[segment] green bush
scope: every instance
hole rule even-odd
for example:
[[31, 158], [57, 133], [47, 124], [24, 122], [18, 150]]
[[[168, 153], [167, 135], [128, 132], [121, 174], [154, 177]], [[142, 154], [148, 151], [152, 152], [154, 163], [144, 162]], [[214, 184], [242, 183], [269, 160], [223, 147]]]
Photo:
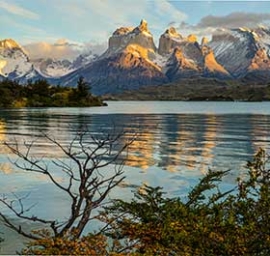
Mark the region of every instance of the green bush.
[[102, 98], [92, 95], [90, 91], [91, 88], [85, 80], [81, 77], [80, 77], [76, 88], [65, 87], [57, 86], [53, 86], [49, 84], [46, 80], [29, 81], [24, 85], [19, 84], [17, 81], [5, 80], [0, 82], [0, 107], [7, 108], [32, 107], [81, 107], [100, 106], [104, 105]]
[[[86, 197], [85, 188], [80, 194], [81, 198], [88, 200], [86, 206], [79, 202], [80, 209], [86, 211], [88, 217], [82, 219], [83, 223], [96, 219], [105, 223], [105, 227], [95, 233], [84, 236], [76, 231], [73, 225], [76, 218], [84, 215], [74, 210], [71, 224], [67, 224], [66, 232], [57, 232], [62, 225], [58, 225], [56, 220], [47, 222], [39, 219], [42, 223], [50, 223], [54, 234], [44, 231], [37, 231], [38, 237], [21, 252], [26, 255], [49, 254], [76, 254], [107, 255], [138, 255], [213, 256], [270, 256], [270, 173], [269, 164], [270, 158], [262, 148], [255, 156], [253, 160], [247, 163], [247, 169], [242, 177], [237, 179], [235, 187], [227, 191], [220, 187], [222, 180], [230, 171], [209, 171], [188, 194], [186, 198], [167, 198], [161, 187], [153, 187], [147, 186], [135, 192], [130, 202], [119, 200], [113, 200], [110, 205], [104, 208], [98, 215], [91, 219], [90, 212], [96, 208], [101, 210], [102, 204], [98, 201], [99, 205], [95, 203], [95, 194], [91, 194], [93, 189], [100, 193], [99, 189], [107, 186], [96, 178], [88, 180], [90, 185], [85, 187], [90, 190]], [[86, 162], [90, 161], [93, 153], [89, 154], [87, 144], [78, 155], [71, 153], [74, 151], [64, 151], [75, 160], [78, 165], [85, 167], [82, 177], [86, 175], [92, 175], [87, 166], [79, 161], [80, 154], [85, 154], [89, 157]], [[72, 182], [68, 188], [58, 185], [73, 197], [74, 201], [72, 209], [76, 206], [78, 195], [71, 190]], [[105, 142], [96, 141], [98, 149], [103, 148]], [[109, 183], [110, 190], [124, 178], [120, 177], [118, 183]], [[23, 234], [21, 229], [13, 226], [18, 233]], [[102, 200], [107, 196], [107, 192], [101, 196]], [[30, 220], [37, 221], [37, 217], [33, 216]], [[122, 175], [122, 168], [116, 175]], [[47, 169], [43, 170], [41, 165], [41, 169], [47, 175]], [[102, 177], [106, 183], [109, 178]], [[111, 143], [107, 149], [111, 152]], [[97, 179], [100, 185], [94, 185]], [[6, 206], [7, 204], [3, 199], [2, 201]], [[96, 165], [94, 170], [99, 170]], [[86, 184], [83, 178], [82, 184]], [[24, 156], [27, 161], [31, 160]], [[35, 161], [35, 166], [39, 162]]]
[[216, 255], [270, 255], [270, 188], [269, 180], [270, 172], [267, 168], [269, 159], [264, 150], [260, 150], [252, 162], [248, 162], [246, 175], [243, 180], [238, 179], [236, 188], [229, 191], [222, 192], [220, 188], [220, 181], [229, 171], [210, 171], [192, 190], [188, 195], [187, 200], [181, 200], [177, 198], [165, 198], [164, 193], [160, 187], [155, 188], [146, 186], [144, 190], [136, 192], [130, 203], [122, 200], [115, 200], [113, 204], [104, 211], [102, 220], [110, 224], [105, 233], [114, 239], [120, 239], [122, 246], [121, 250], [130, 255], [203, 255], [207, 256]]

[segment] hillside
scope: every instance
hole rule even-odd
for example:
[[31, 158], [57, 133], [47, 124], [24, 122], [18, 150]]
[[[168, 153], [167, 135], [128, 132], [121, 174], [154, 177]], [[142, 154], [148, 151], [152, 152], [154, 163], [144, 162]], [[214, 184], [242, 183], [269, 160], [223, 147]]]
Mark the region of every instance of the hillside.
[[116, 100], [151, 100], [196, 101], [270, 101], [270, 86], [261, 84], [253, 85], [233, 81], [222, 81], [214, 79], [190, 79], [182, 81], [159, 86], [150, 86], [144, 87], [138, 90], [132, 90], [117, 94], [104, 95], [104, 99]]

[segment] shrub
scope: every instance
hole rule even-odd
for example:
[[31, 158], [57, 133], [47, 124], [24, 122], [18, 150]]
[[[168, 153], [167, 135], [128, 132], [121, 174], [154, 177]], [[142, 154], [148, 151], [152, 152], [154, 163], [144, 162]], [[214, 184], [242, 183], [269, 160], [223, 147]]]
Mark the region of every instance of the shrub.
[[216, 255], [270, 255], [270, 186], [269, 182], [270, 172], [267, 168], [269, 157], [264, 150], [260, 150], [251, 162], [247, 164], [248, 170], [244, 179], [238, 179], [236, 188], [229, 191], [221, 192], [219, 183], [229, 171], [211, 171], [191, 190], [186, 201], [175, 198], [165, 198], [164, 193], [160, 187], [155, 188], [146, 186], [144, 191], [137, 191], [131, 201], [115, 200], [112, 206], [108, 207], [103, 213], [103, 221], [108, 222], [107, 234], [114, 239], [119, 239], [123, 241], [121, 250], [128, 254], [141, 255], [203, 255], [207, 256]]

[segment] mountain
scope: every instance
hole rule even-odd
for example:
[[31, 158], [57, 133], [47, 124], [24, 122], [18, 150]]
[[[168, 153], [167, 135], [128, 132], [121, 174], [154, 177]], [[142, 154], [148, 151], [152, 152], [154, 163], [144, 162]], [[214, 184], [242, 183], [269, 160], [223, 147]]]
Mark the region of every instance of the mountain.
[[1, 41], [0, 42], [0, 78], [1, 80], [5, 78], [12, 79], [16, 79], [22, 83], [24, 83], [29, 80], [45, 79], [34, 67], [33, 63], [29, 59], [27, 53], [18, 43], [11, 39], [6, 39]]
[[29, 60], [29, 59], [24, 49], [17, 43], [14, 40], [10, 39], [7, 39], [0, 41], [0, 74], [5, 77], [7, 77], [13, 79], [21, 78], [27, 76], [31, 77], [36, 75], [34, 72], [33, 65]]
[[226, 69], [216, 61], [215, 56], [213, 50], [206, 44], [208, 43], [206, 38], [203, 38], [201, 45], [199, 44], [195, 35], [190, 35], [186, 38], [185, 38], [176, 32], [175, 28], [170, 28], [160, 37], [159, 44], [159, 53], [165, 56], [169, 56], [167, 62], [165, 66], [166, 74], [170, 81], [175, 81], [183, 78], [210, 77], [214, 77], [222, 79], [226, 79], [230, 78], [230, 75]]
[[[39, 79], [46, 79], [59, 78], [88, 64], [96, 59], [99, 56], [90, 49], [80, 49], [80, 46], [72, 44], [58, 42], [58, 43], [51, 45], [47, 43], [38, 43], [34, 45], [23, 47], [13, 40], [11, 39], [6, 39], [1, 41], [0, 42], [0, 76], [11, 79], [15, 79], [24, 82], [30, 79], [34, 80]], [[42, 54], [35, 54], [28, 52], [33, 48]], [[46, 57], [46, 53], [51, 57]]]
[[174, 27], [171, 27], [168, 29], [160, 36], [159, 41], [158, 53], [161, 55], [163, 55], [170, 54], [173, 50], [176, 47], [180, 45], [183, 40], [184, 39], [182, 35], [178, 33]]
[[[124, 51], [128, 46], [133, 47], [134, 47], [134, 51], [139, 50], [145, 50], [144, 54], [143, 52], [144, 57], [149, 57], [150, 54], [156, 52], [156, 47], [154, 43], [153, 37], [151, 33], [148, 29], [148, 25], [146, 21], [142, 19], [139, 26], [134, 28], [132, 27], [122, 27], [116, 30], [109, 39], [109, 47], [107, 51], [105, 52], [104, 56], [114, 55], [117, 53]], [[135, 48], [138, 47], [137, 49]]]
[[50, 58], [41, 59], [43, 58], [39, 59], [32, 60], [32, 62], [36, 70], [45, 77], [48, 78], [54, 77], [55, 78], [60, 77], [69, 73], [75, 70], [76, 69], [72, 68], [72, 62], [68, 60], [64, 59], [65, 60], [61, 60]]
[[269, 52], [270, 48], [270, 33], [269, 29], [259, 27], [255, 29], [242, 28], [234, 29], [224, 29], [213, 35], [211, 42], [209, 42], [209, 45], [213, 50], [217, 60], [225, 69], [229, 71], [231, 75], [235, 78], [243, 78], [249, 76], [250, 78], [257, 73], [263, 74], [267, 75], [266, 79], [270, 78], [269, 74], [270, 66]]
[[158, 46], [155, 45], [155, 41], [146, 21], [142, 19], [138, 27], [121, 27], [116, 29], [109, 38], [107, 49], [102, 46], [103, 51], [96, 52], [92, 44], [85, 46], [75, 43], [70, 43], [62, 39], [53, 44], [43, 43], [37, 43], [23, 47], [11, 39], [0, 40], [0, 80], [5, 77], [22, 81], [46, 78], [52, 83], [75, 87], [78, 79], [81, 75], [91, 84], [92, 92], [98, 95], [122, 92], [124, 90], [132, 90], [147, 86], [156, 86], [185, 79], [205, 79], [212, 78], [220, 80], [235, 80], [252, 84], [264, 84], [270, 82], [270, 29], [266, 27], [249, 28], [219, 29], [213, 34], [211, 39], [202, 38], [200, 43], [195, 35], [184, 36], [173, 27], [168, 28], [159, 38]]
[[97, 94], [103, 94], [115, 92], [120, 92], [124, 90], [135, 89], [147, 85], [156, 85], [166, 83], [168, 80], [166, 76], [162, 71], [160, 66], [155, 63], [157, 53], [157, 49], [154, 43], [153, 37], [148, 28], [146, 20], [142, 20], [139, 26], [135, 27], [122, 27], [116, 30], [109, 39], [108, 49], [95, 61], [62, 78], [61, 82], [65, 85], [70, 85], [75, 84], [79, 76], [83, 76], [91, 83], [92, 91]]
[[33, 64], [35, 69], [46, 78], [58, 78], [66, 75], [80, 68], [85, 66], [95, 60], [98, 56], [90, 51], [87, 53], [81, 54], [78, 56], [73, 60], [66, 59], [48, 58], [43, 58], [31, 60]]

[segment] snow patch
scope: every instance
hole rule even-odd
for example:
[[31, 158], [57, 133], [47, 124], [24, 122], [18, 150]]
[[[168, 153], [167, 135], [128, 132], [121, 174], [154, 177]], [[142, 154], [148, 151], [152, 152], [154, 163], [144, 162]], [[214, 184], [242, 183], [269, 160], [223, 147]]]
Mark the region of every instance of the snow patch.
[[7, 62], [6, 60], [0, 60], [0, 75], [5, 76], [5, 75], [2, 70], [5, 66], [6, 66]]

